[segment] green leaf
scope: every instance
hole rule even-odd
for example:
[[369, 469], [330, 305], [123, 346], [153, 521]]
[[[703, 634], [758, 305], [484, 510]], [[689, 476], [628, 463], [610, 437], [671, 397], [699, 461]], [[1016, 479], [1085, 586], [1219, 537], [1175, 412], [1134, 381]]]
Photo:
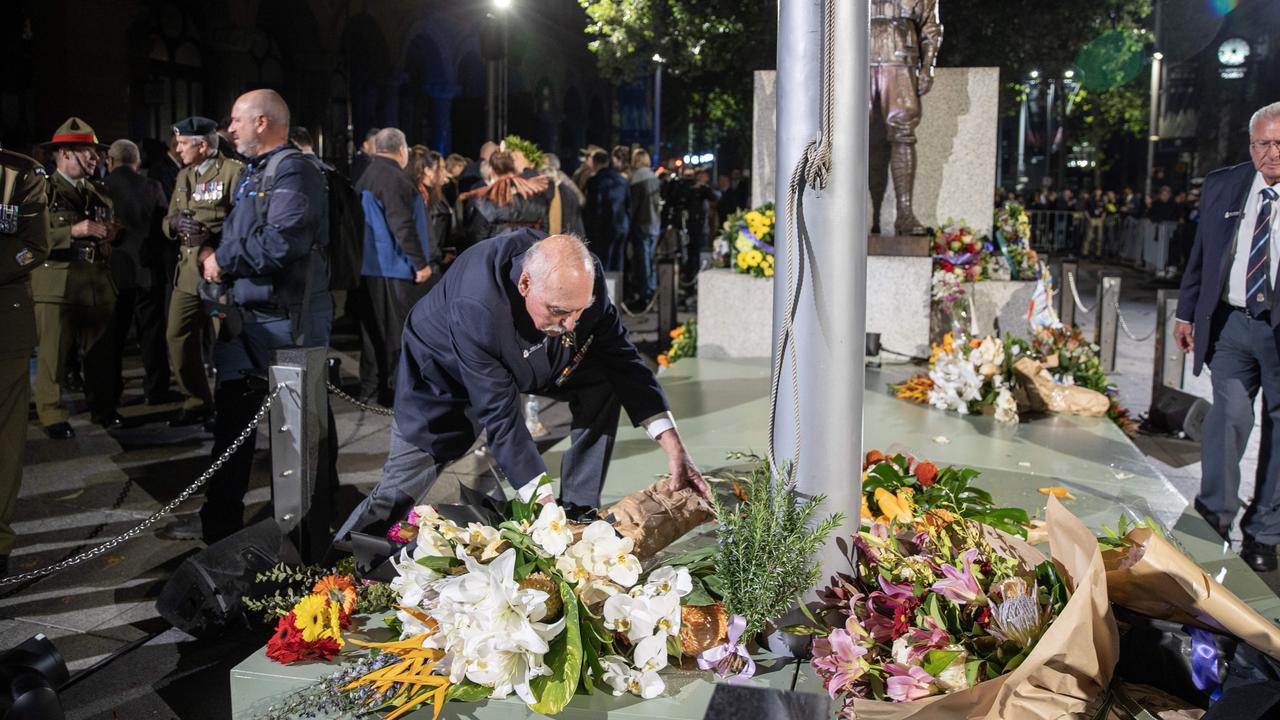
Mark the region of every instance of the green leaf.
[[463, 564], [461, 562], [452, 557], [436, 556], [425, 556], [416, 560], [417, 564], [432, 570], [442, 572], [452, 567]]
[[779, 628], [782, 632], [793, 635], [800, 636], [812, 636], [825, 637], [829, 635], [829, 631], [821, 627], [798, 624], [784, 626]]
[[692, 590], [681, 599], [680, 604], [683, 606], [704, 606], [713, 604], [714, 601], [708, 592], [705, 585], [701, 579], [696, 577], [692, 577]]
[[949, 650], [930, 650], [925, 656], [921, 667], [930, 675], [936, 677], [952, 663], [956, 658], [960, 656], [961, 651]]
[[977, 658], [970, 658], [965, 664], [965, 674], [967, 684], [971, 687], [977, 685], [982, 662], [982, 660]]
[[463, 682], [451, 685], [446, 695], [447, 702], [480, 702], [487, 699], [492, 692], [492, 688], [482, 686], [468, 680], [464, 680]]
[[531, 688], [538, 701], [530, 706], [533, 711], [553, 716], [562, 710], [570, 701], [578, 686], [583, 663], [583, 651], [578, 614], [578, 600], [567, 583], [561, 582], [559, 586], [564, 609], [565, 630], [550, 643], [549, 651], [543, 658], [552, 671], [551, 675], [537, 677], [531, 681]]
[[723, 581], [718, 575], [710, 575], [702, 579], [706, 587], [710, 594], [717, 598], [723, 598], [725, 595], [725, 589]]

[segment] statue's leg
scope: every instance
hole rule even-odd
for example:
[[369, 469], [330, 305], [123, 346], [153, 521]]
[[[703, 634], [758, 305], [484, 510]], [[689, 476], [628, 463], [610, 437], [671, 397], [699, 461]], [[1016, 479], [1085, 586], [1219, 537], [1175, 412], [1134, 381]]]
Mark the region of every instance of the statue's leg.
[[924, 228], [916, 219], [913, 210], [913, 189], [917, 162], [915, 130], [920, 120], [920, 101], [916, 89], [914, 69], [906, 67], [896, 67], [891, 79], [886, 77], [882, 101], [887, 108], [886, 121], [891, 147], [891, 171], [896, 201], [895, 232], [899, 235], [924, 235]]

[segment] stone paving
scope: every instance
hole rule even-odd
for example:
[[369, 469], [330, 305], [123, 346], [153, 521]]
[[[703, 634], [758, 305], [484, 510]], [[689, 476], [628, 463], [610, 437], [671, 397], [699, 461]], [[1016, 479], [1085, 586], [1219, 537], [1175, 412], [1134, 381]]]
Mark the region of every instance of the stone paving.
[[[168, 574], [201, 544], [158, 539], [153, 529], [105, 554], [52, 577], [16, 587], [0, 587], [0, 647], [9, 647], [38, 632], [53, 639], [74, 673], [106, 664], [61, 693], [68, 718], [229, 718], [228, 669], [263, 643], [266, 632], [231, 629], [215, 640], [198, 640], [170, 628], [155, 614], [154, 599]], [[89, 424], [81, 396], [73, 422], [78, 434], [74, 441], [48, 441], [33, 421], [29, 428], [24, 484], [15, 519], [19, 540], [10, 565], [15, 573], [45, 566], [127, 531], [174, 497], [208, 466], [211, 437], [198, 429], [171, 430], [161, 421], [109, 433]], [[340, 438], [341, 507], [351, 508], [379, 478], [385, 454], [389, 418], [361, 412], [342, 401], [332, 400]], [[1186, 498], [1193, 494], [1199, 482], [1198, 445], [1165, 438], [1142, 437], [1137, 444]], [[1137, 413], [1145, 412], [1150, 399], [1152, 345], [1121, 339], [1116, 377], [1123, 401]], [[1121, 307], [1133, 331], [1142, 336], [1154, 326], [1154, 289], [1134, 274], [1126, 274]], [[452, 482], [439, 482], [430, 499], [438, 501], [455, 499], [458, 485], [487, 486], [493, 482], [487, 458], [473, 454], [448, 470]], [[250, 513], [266, 513], [269, 458], [266, 441], [260, 443], [248, 500]], [[567, 408], [552, 405], [544, 413], [550, 445], [567, 433]], [[335, 342], [348, 380], [356, 364], [354, 336], [337, 333]], [[120, 411], [136, 421], [160, 418], [177, 407], [134, 405]], [[140, 395], [140, 373], [136, 357], [130, 357], [126, 400]], [[651, 347], [656, 338], [652, 315], [635, 323], [637, 337]], [[1093, 268], [1084, 267], [1079, 281], [1082, 298], [1093, 297]], [[1188, 373], [1187, 390], [1207, 394], [1208, 378], [1192, 379]], [[1256, 462], [1256, 433], [1245, 463]], [[194, 512], [200, 505], [192, 499], [179, 512]]]

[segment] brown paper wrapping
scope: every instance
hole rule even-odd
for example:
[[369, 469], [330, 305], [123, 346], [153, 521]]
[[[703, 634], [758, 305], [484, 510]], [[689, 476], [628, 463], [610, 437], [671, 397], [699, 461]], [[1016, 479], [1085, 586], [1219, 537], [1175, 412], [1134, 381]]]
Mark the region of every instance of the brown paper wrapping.
[[1272, 657], [1280, 660], [1280, 629], [1270, 623], [1209, 575], [1162, 537], [1147, 528], [1138, 528], [1125, 535], [1134, 547], [1107, 551], [1103, 555], [1107, 570], [1106, 574], [1107, 590], [1112, 602], [1150, 617], [1199, 626], [1233, 635]]
[[1044, 371], [1044, 366], [1039, 362], [1029, 357], [1023, 357], [1016, 361], [1013, 368], [1017, 379], [1016, 386], [1025, 390], [1027, 403], [1032, 410], [1040, 412], [1046, 411], [1062, 414], [1096, 417], [1105, 415], [1110, 405], [1110, 400], [1103, 394], [1081, 386], [1059, 385]]
[[[1046, 515], [1052, 557], [1071, 592], [1071, 598], [1021, 666], [1008, 674], [979, 684], [967, 690], [907, 703], [856, 700], [855, 715], [861, 720], [931, 720], [978, 719], [993, 720], [1056, 719], [1083, 712], [1091, 700], [1104, 693], [1109, 684], [1119, 652], [1118, 631], [1108, 602], [1103, 562], [1094, 535], [1054, 497], [1049, 499]], [[1022, 543], [1010, 543], [1016, 549]]]
[[690, 488], [672, 493], [662, 486], [669, 481], [662, 479], [643, 490], [628, 495], [603, 512], [604, 517], [613, 514], [615, 530], [634, 541], [633, 554], [643, 562], [712, 517], [712, 511], [707, 501]]

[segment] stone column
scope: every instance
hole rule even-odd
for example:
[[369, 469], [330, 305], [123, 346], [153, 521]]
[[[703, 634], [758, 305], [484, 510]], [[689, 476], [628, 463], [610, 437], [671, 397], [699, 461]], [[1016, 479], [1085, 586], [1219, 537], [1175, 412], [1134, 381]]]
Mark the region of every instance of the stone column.
[[460, 92], [460, 86], [455, 83], [445, 81], [443, 82], [429, 82], [424, 85], [424, 91], [431, 99], [431, 120], [432, 126], [431, 147], [443, 154], [448, 152], [452, 146], [452, 132], [451, 117], [452, 101]]

